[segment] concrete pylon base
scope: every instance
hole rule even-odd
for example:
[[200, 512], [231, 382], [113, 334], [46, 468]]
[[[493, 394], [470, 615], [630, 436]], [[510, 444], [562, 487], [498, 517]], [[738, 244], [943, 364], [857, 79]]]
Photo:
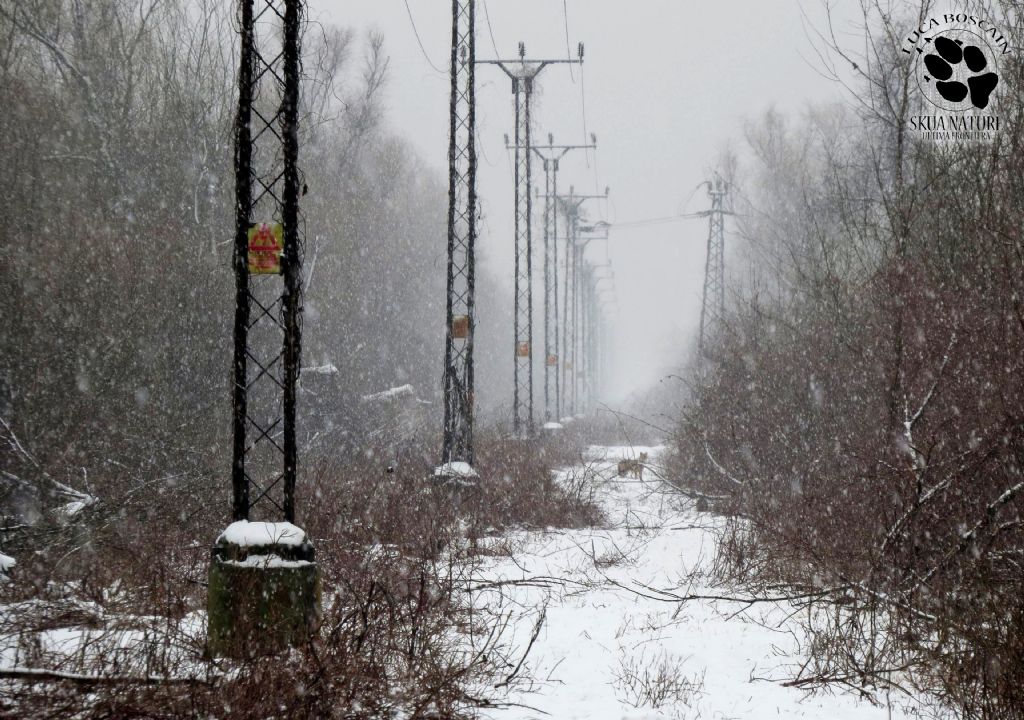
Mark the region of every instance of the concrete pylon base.
[[289, 523], [268, 523], [240, 521], [232, 524], [220, 535], [212, 548], [208, 590], [208, 623], [207, 652], [212, 656], [242, 658], [275, 653], [305, 642], [318, 630], [321, 618], [321, 593], [314, 548], [301, 529]]

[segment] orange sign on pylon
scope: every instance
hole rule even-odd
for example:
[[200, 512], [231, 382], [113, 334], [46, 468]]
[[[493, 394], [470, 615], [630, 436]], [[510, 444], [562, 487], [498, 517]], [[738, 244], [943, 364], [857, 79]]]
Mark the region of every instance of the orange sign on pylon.
[[526, 341], [522, 341], [518, 343], [517, 342], [516, 353], [517, 356], [523, 358], [528, 358], [530, 355], [530, 343]]
[[547, 366], [551, 366], [552, 367], [557, 366], [558, 362], [557, 355], [553, 354], [548, 354], [546, 361]]
[[251, 226], [248, 231], [248, 267], [250, 274], [281, 274], [281, 257], [284, 247], [283, 225], [279, 223], [258, 223]]
[[469, 335], [470, 324], [468, 315], [455, 315], [452, 320], [452, 324], [451, 333], [453, 338], [458, 339], [467, 339]]

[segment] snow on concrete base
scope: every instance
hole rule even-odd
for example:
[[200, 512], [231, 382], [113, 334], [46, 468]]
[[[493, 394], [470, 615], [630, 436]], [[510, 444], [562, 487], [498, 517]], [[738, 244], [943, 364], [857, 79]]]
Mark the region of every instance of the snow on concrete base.
[[306, 534], [302, 529], [288, 522], [252, 522], [243, 520], [234, 522], [225, 529], [218, 538], [216, 544], [225, 543], [244, 548], [270, 546], [302, 546], [306, 541]]
[[543, 430], [547, 431], [556, 432], [565, 428], [561, 423], [557, 422], [546, 422], [543, 426]]
[[575, 418], [572, 416], [568, 416], [561, 418], [559, 422], [564, 425], [570, 424], [574, 422]]
[[315, 563], [304, 560], [289, 560], [272, 553], [264, 555], [259, 554], [249, 555], [243, 560], [222, 560], [224, 564], [236, 567], [258, 568], [262, 569], [289, 568], [291, 569], [310, 566]]
[[456, 461], [439, 465], [434, 472], [434, 476], [440, 478], [450, 478], [467, 479], [479, 477], [478, 474], [469, 463], [462, 461]]

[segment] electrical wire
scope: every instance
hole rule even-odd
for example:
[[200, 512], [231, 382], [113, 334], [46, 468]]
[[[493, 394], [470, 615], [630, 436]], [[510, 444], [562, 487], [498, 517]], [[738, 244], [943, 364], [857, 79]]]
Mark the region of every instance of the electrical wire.
[[696, 185], [682, 203], [681, 207], [677, 208], [677, 214], [685, 211], [689, 203], [692, 199], [696, 192], [702, 187], [707, 184], [707, 181], [702, 181]]
[[496, 162], [491, 160], [488, 155], [482, 140], [479, 127], [476, 127], [476, 138], [475, 147], [478, 148], [486, 164], [491, 167], [496, 167]]
[[[586, 114], [586, 110], [584, 74], [583, 68], [581, 63], [580, 70], [580, 83], [579, 81], [580, 92], [581, 112], [583, 128], [583, 143], [586, 145], [589, 139], [589, 135]], [[585, 149], [585, 154], [588, 169], [590, 168], [589, 151]]]
[[493, 30], [486, 0], [483, 0], [483, 5], [484, 13], [493, 50], [494, 50], [495, 58], [500, 58], [500, 55], [498, 51]]
[[446, 73], [441, 70], [432, 62], [427, 53], [421, 39], [409, 6], [408, 0], [404, 0], [405, 7], [415, 36], [422, 54], [424, 58], [433, 70], [440, 74], [444, 75]]
[[[572, 57], [570, 45], [567, 12], [567, 0], [563, 0], [563, 18], [564, 22], [567, 57], [568, 59], [572, 60]], [[576, 81], [572, 66], [570, 62], [569, 67], [570, 77], [574, 85]]]
[[[587, 120], [586, 102], [585, 93], [584, 71], [581, 64], [580, 69], [580, 78], [579, 82], [582, 124], [583, 124], [584, 144], [589, 143], [590, 135]], [[594, 184], [594, 195], [600, 195], [600, 176], [596, 149], [593, 150], [585, 149], [584, 154], [586, 161], [587, 168], [593, 170]], [[605, 214], [608, 215], [608, 204], [606, 199], [605, 204]], [[593, 152], [593, 166], [590, 161], [591, 152]]]
[[613, 223], [612, 227], [616, 228], [629, 227], [638, 227], [667, 224], [684, 220], [706, 217], [709, 212], [703, 211], [701, 212], [680, 214], [655, 218], [649, 218]]

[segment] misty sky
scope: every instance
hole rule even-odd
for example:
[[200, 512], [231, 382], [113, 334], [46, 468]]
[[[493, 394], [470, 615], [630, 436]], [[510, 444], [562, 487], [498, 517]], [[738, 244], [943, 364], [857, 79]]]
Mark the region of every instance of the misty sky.
[[[553, 133], [556, 143], [583, 143], [589, 131], [598, 134], [597, 156], [577, 151], [561, 163], [560, 190], [593, 193], [611, 187], [611, 201], [590, 203], [592, 218], [624, 223], [704, 209], [709, 201], [703, 190], [695, 192], [725, 148], [743, 151], [743, 124], [771, 107], [795, 115], [810, 103], [842, 100], [845, 91], [816, 72], [816, 58], [797, 1], [572, 0], [556, 0], [478, 0], [477, 57], [515, 56], [520, 39], [526, 43], [527, 57], [567, 57], [567, 39], [574, 55], [578, 40], [586, 44], [583, 70], [556, 64], [543, 70], [535, 100], [534, 139]], [[593, 243], [590, 251], [596, 260], [608, 253], [615, 268], [620, 312], [615, 322], [614, 391], [619, 396], [657, 381], [696, 338], [707, 229], [706, 219], [613, 228], [609, 244]], [[448, 90], [446, 75], [433, 69], [420, 49], [403, 0], [309, 0], [310, 18], [339, 25], [383, 31], [391, 61], [387, 120], [437, 171], [446, 173]], [[511, 160], [502, 135], [514, 131], [510, 80], [497, 67], [478, 67], [479, 189], [486, 213], [479, 246], [487, 266], [499, 269], [511, 295], [513, 245]], [[446, 0], [409, 0], [408, 5], [429, 61], [445, 71], [450, 42], [451, 4]], [[817, 0], [805, 0], [804, 11], [816, 27], [825, 28], [824, 14]], [[533, 181], [543, 187], [543, 174], [536, 166]], [[535, 241], [540, 243], [542, 228], [535, 226]], [[535, 344], [544, 338], [535, 324]]]

